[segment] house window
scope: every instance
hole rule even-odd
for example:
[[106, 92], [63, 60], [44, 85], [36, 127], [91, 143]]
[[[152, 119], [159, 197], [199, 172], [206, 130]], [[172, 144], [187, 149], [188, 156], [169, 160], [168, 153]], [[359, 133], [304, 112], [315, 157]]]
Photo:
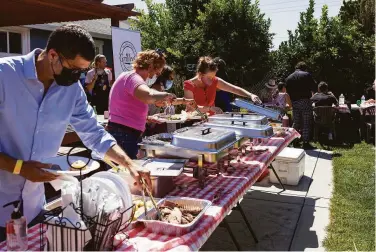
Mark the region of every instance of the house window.
[[95, 44], [95, 51], [96, 55], [99, 54], [103, 54], [103, 51], [104, 41], [98, 40], [94, 40]]
[[2, 53], [15, 54], [22, 54], [22, 37], [21, 33], [4, 31], [0, 31], [0, 52]]
[[29, 29], [21, 27], [4, 27], [0, 28], [0, 57], [4, 57], [9, 56], [27, 54], [30, 50], [30, 36]]

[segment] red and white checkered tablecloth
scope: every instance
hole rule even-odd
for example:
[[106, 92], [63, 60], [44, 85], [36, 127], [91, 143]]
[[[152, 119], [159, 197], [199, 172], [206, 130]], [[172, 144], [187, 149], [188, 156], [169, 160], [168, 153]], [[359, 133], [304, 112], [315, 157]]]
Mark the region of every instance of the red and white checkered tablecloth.
[[[222, 174], [218, 176], [212, 174], [206, 179], [205, 188], [201, 189], [197, 183], [189, 184], [188, 188], [182, 190], [177, 188], [167, 196], [177, 196], [213, 200], [214, 196], [220, 192], [221, 197], [208, 209], [193, 231], [178, 237], [152, 233], [150, 232], [141, 224], [133, 226], [128, 232], [130, 239], [123, 242], [119, 241], [116, 250], [121, 251], [164, 251], [168, 250], [175, 251], [195, 251], [200, 249], [221, 222], [247, 191], [256, 181], [278, 154], [296, 138], [300, 137], [299, 133], [292, 129], [291, 128], [285, 137], [275, 137], [267, 140], [263, 140], [259, 145], [268, 147], [269, 151], [259, 155], [255, 155], [250, 153], [240, 157], [240, 162], [232, 162], [231, 165], [235, 168], [233, 172], [227, 175]], [[29, 229], [29, 250], [34, 251], [40, 250], [40, 246], [39, 225]], [[184, 174], [176, 179], [176, 184], [185, 184], [195, 181], [191, 174]], [[0, 250], [6, 250], [6, 243], [0, 243]], [[114, 239], [123, 240], [124, 235], [120, 234]]]

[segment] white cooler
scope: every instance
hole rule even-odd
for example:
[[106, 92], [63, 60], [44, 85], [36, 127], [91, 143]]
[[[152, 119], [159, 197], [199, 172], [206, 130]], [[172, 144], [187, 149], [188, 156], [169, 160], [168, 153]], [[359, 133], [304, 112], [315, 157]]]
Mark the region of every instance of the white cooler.
[[[299, 149], [286, 147], [279, 155], [278, 154], [272, 164], [282, 183], [288, 185], [297, 185], [304, 173], [305, 169], [305, 152], [303, 149]], [[270, 182], [275, 183], [279, 183], [277, 178], [272, 171], [270, 173]]]

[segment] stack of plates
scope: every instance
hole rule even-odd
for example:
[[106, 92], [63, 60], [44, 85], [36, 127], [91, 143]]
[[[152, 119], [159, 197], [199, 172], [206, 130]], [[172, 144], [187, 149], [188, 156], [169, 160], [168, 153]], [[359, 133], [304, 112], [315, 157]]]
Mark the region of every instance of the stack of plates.
[[[108, 172], [99, 172], [84, 180], [85, 181], [89, 180], [93, 181], [104, 189], [111, 193], [113, 193], [121, 197], [123, 202], [124, 207], [123, 211], [129, 208], [133, 205], [131, 192], [128, 183], [119, 176], [115, 174]], [[132, 212], [133, 211], [129, 210], [124, 213], [123, 218], [123, 224], [131, 218]]]

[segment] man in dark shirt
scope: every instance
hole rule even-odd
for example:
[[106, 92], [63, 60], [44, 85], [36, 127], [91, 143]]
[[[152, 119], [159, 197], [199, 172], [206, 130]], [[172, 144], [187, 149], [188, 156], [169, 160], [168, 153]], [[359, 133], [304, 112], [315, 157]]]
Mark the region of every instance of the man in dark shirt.
[[327, 106], [338, 105], [338, 101], [334, 95], [330, 92], [328, 90], [328, 84], [325, 82], [320, 82], [320, 83], [318, 86], [318, 93], [314, 94], [311, 99], [311, 100], [315, 105], [316, 107], [323, 106]]
[[[230, 112], [232, 111], [231, 100], [231, 96], [233, 95], [225, 91], [219, 90], [218, 89], [216, 96], [215, 102], [215, 106], [220, 108], [225, 112]], [[226, 64], [224, 60], [218, 57], [217, 57], [213, 59], [216, 64], [217, 64], [218, 68], [218, 70], [216, 76], [226, 81], [230, 81], [229, 80], [225, 67], [226, 69]]]
[[313, 113], [312, 103], [310, 99], [315, 91], [316, 89], [316, 84], [311, 74], [307, 72], [307, 66], [305, 62], [300, 62], [295, 67], [296, 71], [286, 78], [286, 86], [287, 92], [290, 96], [292, 102], [293, 110], [293, 127], [297, 130], [301, 130], [302, 134], [303, 142], [303, 147], [306, 149], [313, 147], [309, 145], [310, 135], [310, 131]]

